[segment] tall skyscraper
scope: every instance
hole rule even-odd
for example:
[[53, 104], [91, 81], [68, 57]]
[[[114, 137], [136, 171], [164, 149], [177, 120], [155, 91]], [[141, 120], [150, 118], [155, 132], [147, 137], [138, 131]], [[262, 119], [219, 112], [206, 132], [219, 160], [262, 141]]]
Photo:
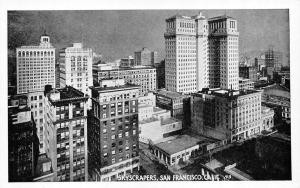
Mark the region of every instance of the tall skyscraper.
[[215, 88], [232, 89], [236, 90], [239, 89], [239, 52], [238, 48], [239, 44], [239, 34], [237, 30], [237, 22], [234, 18], [225, 15], [208, 19], [209, 29], [209, 67], [209, 88]]
[[88, 134], [89, 166], [89, 173], [93, 181], [106, 181], [115, 180], [118, 176], [132, 173], [134, 170], [138, 170], [139, 166], [138, 139], [139, 135], [138, 120], [138, 107], [139, 87], [131, 84], [125, 84], [124, 79], [108, 79], [100, 81], [100, 87], [92, 87], [92, 108], [88, 118]]
[[16, 49], [17, 53], [16, 52], [17, 58], [17, 93], [25, 93], [39, 91], [43, 91], [45, 85], [50, 85], [55, 86], [55, 48], [51, 45], [49, 36], [44, 33], [41, 37], [39, 46], [22, 46]]
[[172, 91], [187, 93], [191, 93], [208, 87], [211, 88], [238, 89], [238, 42], [237, 21], [231, 17], [223, 16], [212, 18], [208, 20], [200, 13], [198, 15], [190, 17], [186, 16], [176, 15], [166, 20], [167, 26], [167, 30], [165, 34], [166, 56], [166, 74], [166, 89]]
[[44, 152], [43, 134], [44, 126], [44, 97], [43, 93], [45, 85], [50, 85], [55, 88], [55, 48], [51, 45], [50, 41], [50, 37], [45, 33], [40, 37], [40, 46], [22, 46], [16, 49], [17, 63], [17, 93], [27, 93], [28, 99], [28, 104], [31, 108], [36, 125], [37, 129], [36, 133], [39, 138], [40, 142], [40, 152]]
[[172, 91], [185, 93], [189, 93], [194, 92], [208, 86], [208, 75], [207, 71], [208, 67], [208, 26], [207, 19], [201, 14], [191, 17], [176, 15], [166, 20], [167, 28], [166, 26], [165, 40], [165, 44], [166, 54], [165, 62], [166, 73], [165, 71], [166, 79], [166, 89]]
[[92, 49], [88, 48], [87, 49], [83, 48], [83, 47], [81, 43], [75, 43], [74, 42], [73, 47], [69, 47], [61, 50], [59, 56], [60, 78], [60, 87], [62, 88], [66, 86], [66, 85], [71, 86], [86, 94], [90, 95], [90, 92], [88, 88], [93, 85], [92, 67], [93, 57]]
[[45, 141], [45, 151], [48, 157], [52, 160], [53, 174], [53, 181], [88, 181], [88, 175], [87, 140], [87, 103], [88, 97], [83, 95], [84, 93], [69, 86], [56, 90], [49, 87], [45, 87], [45, 111], [46, 109], [45, 118], [45, 133], [44, 137]]

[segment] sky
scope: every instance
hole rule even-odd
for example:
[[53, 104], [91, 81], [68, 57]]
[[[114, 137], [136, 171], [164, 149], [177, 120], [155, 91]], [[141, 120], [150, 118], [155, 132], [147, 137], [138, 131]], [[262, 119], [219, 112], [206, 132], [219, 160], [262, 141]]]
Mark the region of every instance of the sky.
[[39, 43], [39, 37], [45, 31], [50, 35], [52, 44], [58, 49], [69, 46], [74, 42], [83, 42], [84, 46], [91, 48], [98, 54], [102, 54], [105, 60], [111, 61], [125, 57], [129, 55], [133, 55], [135, 51], [139, 50], [143, 47], [158, 51], [160, 59], [164, 59], [164, 33], [166, 29], [165, 19], [176, 14], [191, 16], [198, 14], [200, 11], [208, 18], [225, 14], [238, 20], [239, 42], [239, 46], [240, 54], [256, 54], [260, 51], [266, 51], [271, 44], [274, 49], [283, 52], [284, 56], [284, 64], [288, 64], [289, 54], [289, 13], [288, 9], [246, 9], [242, 10], [236, 9], [237, 10], [102, 10], [92, 11], [88, 10], [84, 11], [26, 11], [8, 12], [8, 46], [12, 49], [21, 45], [35, 45]]

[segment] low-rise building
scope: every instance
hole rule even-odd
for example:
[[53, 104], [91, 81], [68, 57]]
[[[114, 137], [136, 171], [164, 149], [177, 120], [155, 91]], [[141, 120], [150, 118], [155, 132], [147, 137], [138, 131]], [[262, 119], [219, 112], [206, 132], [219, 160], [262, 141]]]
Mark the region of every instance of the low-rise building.
[[148, 144], [149, 142], [154, 143], [158, 142], [157, 141], [167, 137], [170, 136], [178, 134], [182, 131], [182, 121], [171, 117], [171, 114], [169, 110], [167, 110], [144, 103], [140, 103], [139, 106], [139, 141]]
[[171, 116], [180, 120], [182, 120], [184, 127], [185, 128], [189, 127], [190, 123], [190, 96], [188, 95], [184, 95], [177, 92], [168, 91], [163, 89], [162, 89], [155, 92], [156, 98], [156, 103], [158, 107], [171, 111]]
[[274, 125], [274, 110], [265, 106], [262, 106], [261, 110], [261, 114], [262, 128], [264, 130], [270, 130]]
[[148, 93], [144, 96], [140, 96], [138, 100], [138, 103], [140, 104], [144, 103], [142, 104], [147, 104], [152, 106], [156, 106], [156, 96], [151, 92]]
[[53, 182], [54, 180], [52, 164], [51, 159], [47, 157], [46, 153], [39, 155], [37, 163], [35, 170], [35, 176], [33, 180], [35, 182]]
[[275, 85], [268, 86], [263, 89], [262, 102], [264, 105], [273, 109], [274, 109], [275, 114], [274, 118], [275, 122], [279, 122], [283, 120], [289, 122], [291, 118], [291, 114], [290, 97], [290, 90], [285, 87], [278, 84], [273, 84]]
[[200, 140], [196, 138], [186, 135], [182, 135], [175, 137], [172, 139], [166, 140], [168, 141], [158, 143], [152, 146], [152, 151], [154, 155], [158, 158], [158, 160], [162, 161], [166, 164], [170, 166], [176, 165], [181, 161], [188, 161], [193, 153], [197, 151], [199, 149], [199, 145], [198, 143]]
[[239, 69], [239, 77], [245, 78], [249, 79], [254, 82], [257, 81], [258, 77], [257, 76], [257, 68], [254, 66], [240, 66]]
[[254, 82], [249, 79], [243, 78], [240, 77], [239, 80], [239, 89], [242, 90], [249, 90], [254, 89]]

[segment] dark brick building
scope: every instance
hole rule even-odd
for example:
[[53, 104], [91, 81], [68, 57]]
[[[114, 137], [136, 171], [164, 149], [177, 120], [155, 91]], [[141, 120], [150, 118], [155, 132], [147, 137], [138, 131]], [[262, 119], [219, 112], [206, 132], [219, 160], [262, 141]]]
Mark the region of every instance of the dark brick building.
[[124, 80], [102, 80], [99, 87], [92, 87], [92, 109], [89, 113], [88, 120], [88, 134], [89, 142], [88, 146], [89, 152], [89, 173], [93, 181], [106, 181], [115, 180], [120, 175], [128, 174], [139, 169], [138, 140], [138, 105], [139, 87], [134, 85], [124, 83]]

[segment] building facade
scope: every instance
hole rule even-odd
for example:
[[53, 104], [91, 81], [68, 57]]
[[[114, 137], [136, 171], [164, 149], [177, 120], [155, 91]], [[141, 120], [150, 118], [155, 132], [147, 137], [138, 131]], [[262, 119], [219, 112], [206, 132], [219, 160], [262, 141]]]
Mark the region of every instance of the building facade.
[[52, 162], [53, 174], [53, 181], [88, 181], [88, 163], [87, 140], [87, 103], [88, 97], [85, 96], [84, 93], [69, 86], [66, 87], [56, 90], [49, 87], [45, 87], [45, 109], [47, 113], [45, 113], [45, 132], [44, 136], [45, 148], [45, 152]]
[[270, 128], [274, 127], [274, 110], [265, 106], [262, 106], [262, 111], [261, 115], [262, 123], [262, 129], [265, 130], [270, 130]]
[[240, 66], [239, 69], [239, 77], [250, 79], [250, 80], [255, 82], [256, 81], [258, 80], [257, 75], [257, 68], [254, 66]]
[[35, 169], [38, 158], [39, 152], [39, 142], [38, 138], [36, 134], [36, 126], [31, 113], [30, 109], [27, 104], [27, 95], [17, 95], [9, 97], [8, 106], [8, 167], [9, 182], [24, 182], [32, 181], [34, 177]]
[[50, 38], [47, 34], [43, 34], [40, 39], [40, 46], [22, 46], [16, 49], [17, 63], [17, 93], [26, 93], [28, 98], [28, 106], [30, 106], [32, 111], [37, 130], [36, 132], [38, 137], [40, 141], [40, 151], [44, 152], [43, 134], [44, 124], [44, 108], [43, 104], [44, 98], [43, 93], [45, 85], [52, 85], [52, 87], [55, 87], [55, 49], [50, 42]]
[[165, 73], [166, 89], [175, 92], [191, 93], [202, 89], [203, 88], [208, 87], [208, 76], [207, 72], [209, 67], [208, 66], [208, 22], [202, 14], [192, 17], [177, 15], [170, 18], [166, 19], [166, 31], [164, 35], [165, 39], [165, 50], [166, 54], [165, 61]]
[[80, 43], [74, 43], [72, 47], [69, 47], [61, 50], [59, 54], [60, 79], [60, 87], [62, 88], [66, 86], [70, 86], [75, 88], [84, 93], [90, 95], [89, 87], [93, 86], [93, 75], [92, 70], [93, 56], [92, 49], [88, 48], [83, 48], [83, 45]]
[[134, 64], [136, 65], [153, 66], [157, 63], [158, 59], [157, 58], [158, 55], [156, 51], [151, 51], [147, 48], [145, 47], [138, 51], [134, 52]]
[[98, 70], [98, 81], [101, 82], [101, 80], [106, 79], [118, 79], [116, 78], [124, 79], [126, 83], [134, 84], [139, 86], [140, 90], [139, 95], [142, 96], [146, 95], [147, 93], [151, 91], [155, 91], [157, 87], [156, 69], [154, 67], [148, 66], [136, 66], [128, 68], [123, 68], [107, 70]]
[[41, 153], [44, 153], [45, 151], [44, 136], [44, 127], [45, 119], [44, 121], [45, 114], [45, 110], [44, 99], [45, 101], [44, 92], [42, 91], [38, 91], [34, 92], [30, 92], [26, 94], [28, 98], [28, 107], [29, 105], [36, 125], [37, 130], [36, 132], [40, 142], [39, 147]]
[[25, 93], [39, 91], [43, 91], [45, 85], [51, 85], [55, 88], [55, 48], [51, 45], [50, 41], [50, 37], [44, 33], [41, 37], [39, 46], [22, 46], [16, 49], [17, 61], [17, 93]]
[[125, 84], [123, 80], [123, 85], [112, 85], [115, 83], [119, 83], [112, 80], [103, 80], [104, 83], [99, 84], [107, 87], [92, 87], [92, 109], [89, 114], [89, 129], [88, 133], [89, 137], [89, 171], [91, 180], [96, 181], [107, 181], [116, 180], [118, 176], [122, 175], [129, 174], [139, 169], [138, 138], [138, 107], [139, 87], [131, 84]]
[[235, 19], [228, 16], [221, 16], [208, 19], [208, 20], [200, 14], [192, 17], [176, 15], [166, 20], [167, 26], [165, 35], [166, 63], [166, 89], [172, 91], [187, 93], [199, 91], [203, 88], [208, 88], [238, 89], [238, 71], [239, 61], [238, 43], [239, 33], [237, 30], [237, 22]]
[[239, 78], [239, 89], [242, 90], [247, 90], [254, 89], [254, 82], [249, 79], [241, 78]]
[[185, 95], [175, 92], [168, 91], [163, 89], [161, 89], [154, 93], [156, 96], [156, 105], [161, 108], [163, 109], [170, 110], [171, 112], [171, 116], [180, 120], [182, 120], [183, 128], [185, 128], [189, 127], [190, 123], [190, 97], [189, 95]]
[[199, 134], [225, 141], [228, 143], [246, 139], [261, 133], [262, 129], [261, 114], [261, 91], [251, 90], [240, 91], [236, 90], [230, 90], [216, 89], [214, 90], [204, 90], [201, 92], [193, 94], [191, 100], [192, 122], [191, 129]]
[[155, 143], [164, 138], [175, 135], [180, 133], [182, 129], [182, 121], [175, 118], [171, 117], [171, 114], [169, 110], [162, 109], [149, 104], [143, 103], [139, 103], [139, 141], [147, 144], [151, 143]]
[[239, 71], [239, 37], [239, 33], [237, 29], [237, 20], [231, 17], [225, 15], [209, 19], [208, 21], [209, 27], [209, 68], [209, 82], [209, 88], [214, 88], [231, 89], [238, 90], [239, 84], [238, 85]]
[[265, 63], [266, 67], [275, 68], [271, 70], [274, 70], [272, 71], [279, 72], [281, 69], [282, 65], [282, 61], [283, 57], [281, 52], [275, 51], [274, 52], [273, 48], [270, 48], [269, 50], [265, 52]]

